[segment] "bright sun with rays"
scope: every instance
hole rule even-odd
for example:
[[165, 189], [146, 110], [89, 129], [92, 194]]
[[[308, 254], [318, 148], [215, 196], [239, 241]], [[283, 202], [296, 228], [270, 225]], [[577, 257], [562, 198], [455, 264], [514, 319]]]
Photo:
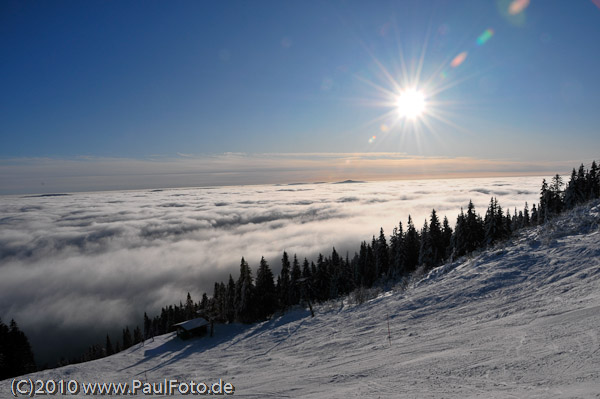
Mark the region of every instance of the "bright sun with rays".
[[426, 109], [426, 105], [425, 96], [422, 92], [417, 90], [413, 88], [405, 90], [398, 96], [397, 103], [397, 109], [400, 116], [412, 120], [416, 119], [422, 115]]

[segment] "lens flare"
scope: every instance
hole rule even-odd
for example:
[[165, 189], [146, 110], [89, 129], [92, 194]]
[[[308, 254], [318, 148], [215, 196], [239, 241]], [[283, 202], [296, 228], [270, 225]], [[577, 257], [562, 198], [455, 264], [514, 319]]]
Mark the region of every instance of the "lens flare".
[[456, 56], [450, 63], [451, 67], [455, 68], [462, 64], [465, 60], [467, 56], [468, 53], [465, 51]]
[[516, 15], [520, 13], [526, 9], [529, 6], [530, 0], [514, 0], [510, 5], [508, 11], [510, 15]]
[[478, 37], [476, 41], [478, 46], [481, 46], [487, 42], [494, 34], [494, 33], [493, 29], [489, 28], [490, 29], [487, 29]]
[[376, 136], [374, 135], [370, 138], [369, 139], [369, 144], [371, 144], [376, 140]]

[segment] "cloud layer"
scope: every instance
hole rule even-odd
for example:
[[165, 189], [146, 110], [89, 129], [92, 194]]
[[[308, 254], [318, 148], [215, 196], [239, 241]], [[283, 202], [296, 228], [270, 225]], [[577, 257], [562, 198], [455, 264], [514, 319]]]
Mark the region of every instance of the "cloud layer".
[[65, 159], [45, 158], [34, 158], [0, 159], [0, 194], [9, 194], [138, 189], [251, 184], [281, 184], [293, 182], [340, 181], [348, 179], [375, 180], [474, 177], [549, 174], [561, 171], [568, 173], [575, 162], [542, 162], [538, 161], [526, 162], [468, 158], [418, 157], [400, 153], [373, 152], [369, 153], [311, 153], [261, 154], [228, 153], [216, 155], [193, 155], [180, 153], [174, 158], [159, 156], [143, 159], [85, 157]]
[[52, 361], [68, 347], [76, 354], [94, 338], [100, 342], [106, 332], [137, 322], [145, 310], [152, 316], [163, 306], [183, 300], [188, 290], [197, 301], [203, 291], [211, 295], [214, 282], [227, 279], [230, 272], [237, 279], [240, 259], [243, 255], [255, 271], [261, 256], [265, 256], [275, 271], [279, 271], [282, 250], [314, 260], [319, 252], [329, 253], [334, 245], [343, 255], [349, 250], [351, 257], [361, 240], [368, 240], [382, 227], [388, 236], [400, 220], [405, 224], [410, 213], [419, 229], [434, 207], [442, 217], [447, 215], [453, 227], [458, 210], [472, 199], [480, 213], [484, 213], [491, 196], [497, 196], [501, 205], [512, 210], [537, 201], [541, 177], [511, 177], [438, 180], [390, 181], [347, 184], [313, 184], [248, 186], [81, 193], [59, 196], [1, 196], [0, 241], [0, 317], [6, 320], [14, 317], [29, 336], [40, 361]]

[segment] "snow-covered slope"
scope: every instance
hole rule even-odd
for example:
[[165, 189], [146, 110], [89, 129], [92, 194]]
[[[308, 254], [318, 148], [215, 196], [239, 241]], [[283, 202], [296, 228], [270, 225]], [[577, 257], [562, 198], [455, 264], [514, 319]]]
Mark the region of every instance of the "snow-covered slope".
[[[341, 300], [317, 307], [315, 319], [307, 311], [299, 309], [260, 324], [216, 326], [215, 337], [184, 341], [165, 335], [116, 355], [96, 361], [33, 374], [27, 378], [63, 378], [91, 382], [129, 381], [133, 378], [154, 383], [169, 378], [210, 382], [221, 379], [235, 385], [235, 396], [260, 398], [269, 397], [339, 398], [380, 397], [432, 398], [467, 397], [503, 398], [600, 397], [600, 203], [578, 209], [548, 225], [525, 231], [508, 243], [435, 270], [405, 291], [392, 290], [362, 305], [351, 305]], [[9, 380], [0, 383], [0, 396], [7, 397]], [[388, 341], [388, 320], [391, 337]]]

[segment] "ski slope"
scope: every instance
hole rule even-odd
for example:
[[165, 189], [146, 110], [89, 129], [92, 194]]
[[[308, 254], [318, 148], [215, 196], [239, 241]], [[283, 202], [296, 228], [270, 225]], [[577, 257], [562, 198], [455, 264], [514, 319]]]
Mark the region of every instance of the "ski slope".
[[[181, 341], [168, 334], [110, 357], [87, 363], [31, 374], [28, 378], [75, 379], [86, 382], [130, 381], [135, 378], [153, 383], [168, 378], [211, 382], [221, 379], [235, 385], [235, 396], [247, 398], [391, 398], [596, 398], [600, 397], [600, 202], [589, 206], [579, 208], [545, 226], [524, 231], [510, 241], [492, 249], [435, 269], [423, 279], [409, 285], [408, 290], [392, 289], [360, 306], [339, 300], [315, 307], [316, 317], [312, 318], [307, 310], [297, 309], [263, 323], [252, 325], [220, 325], [215, 327], [215, 337]], [[0, 383], [0, 396], [9, 397], [9, 380]]]

